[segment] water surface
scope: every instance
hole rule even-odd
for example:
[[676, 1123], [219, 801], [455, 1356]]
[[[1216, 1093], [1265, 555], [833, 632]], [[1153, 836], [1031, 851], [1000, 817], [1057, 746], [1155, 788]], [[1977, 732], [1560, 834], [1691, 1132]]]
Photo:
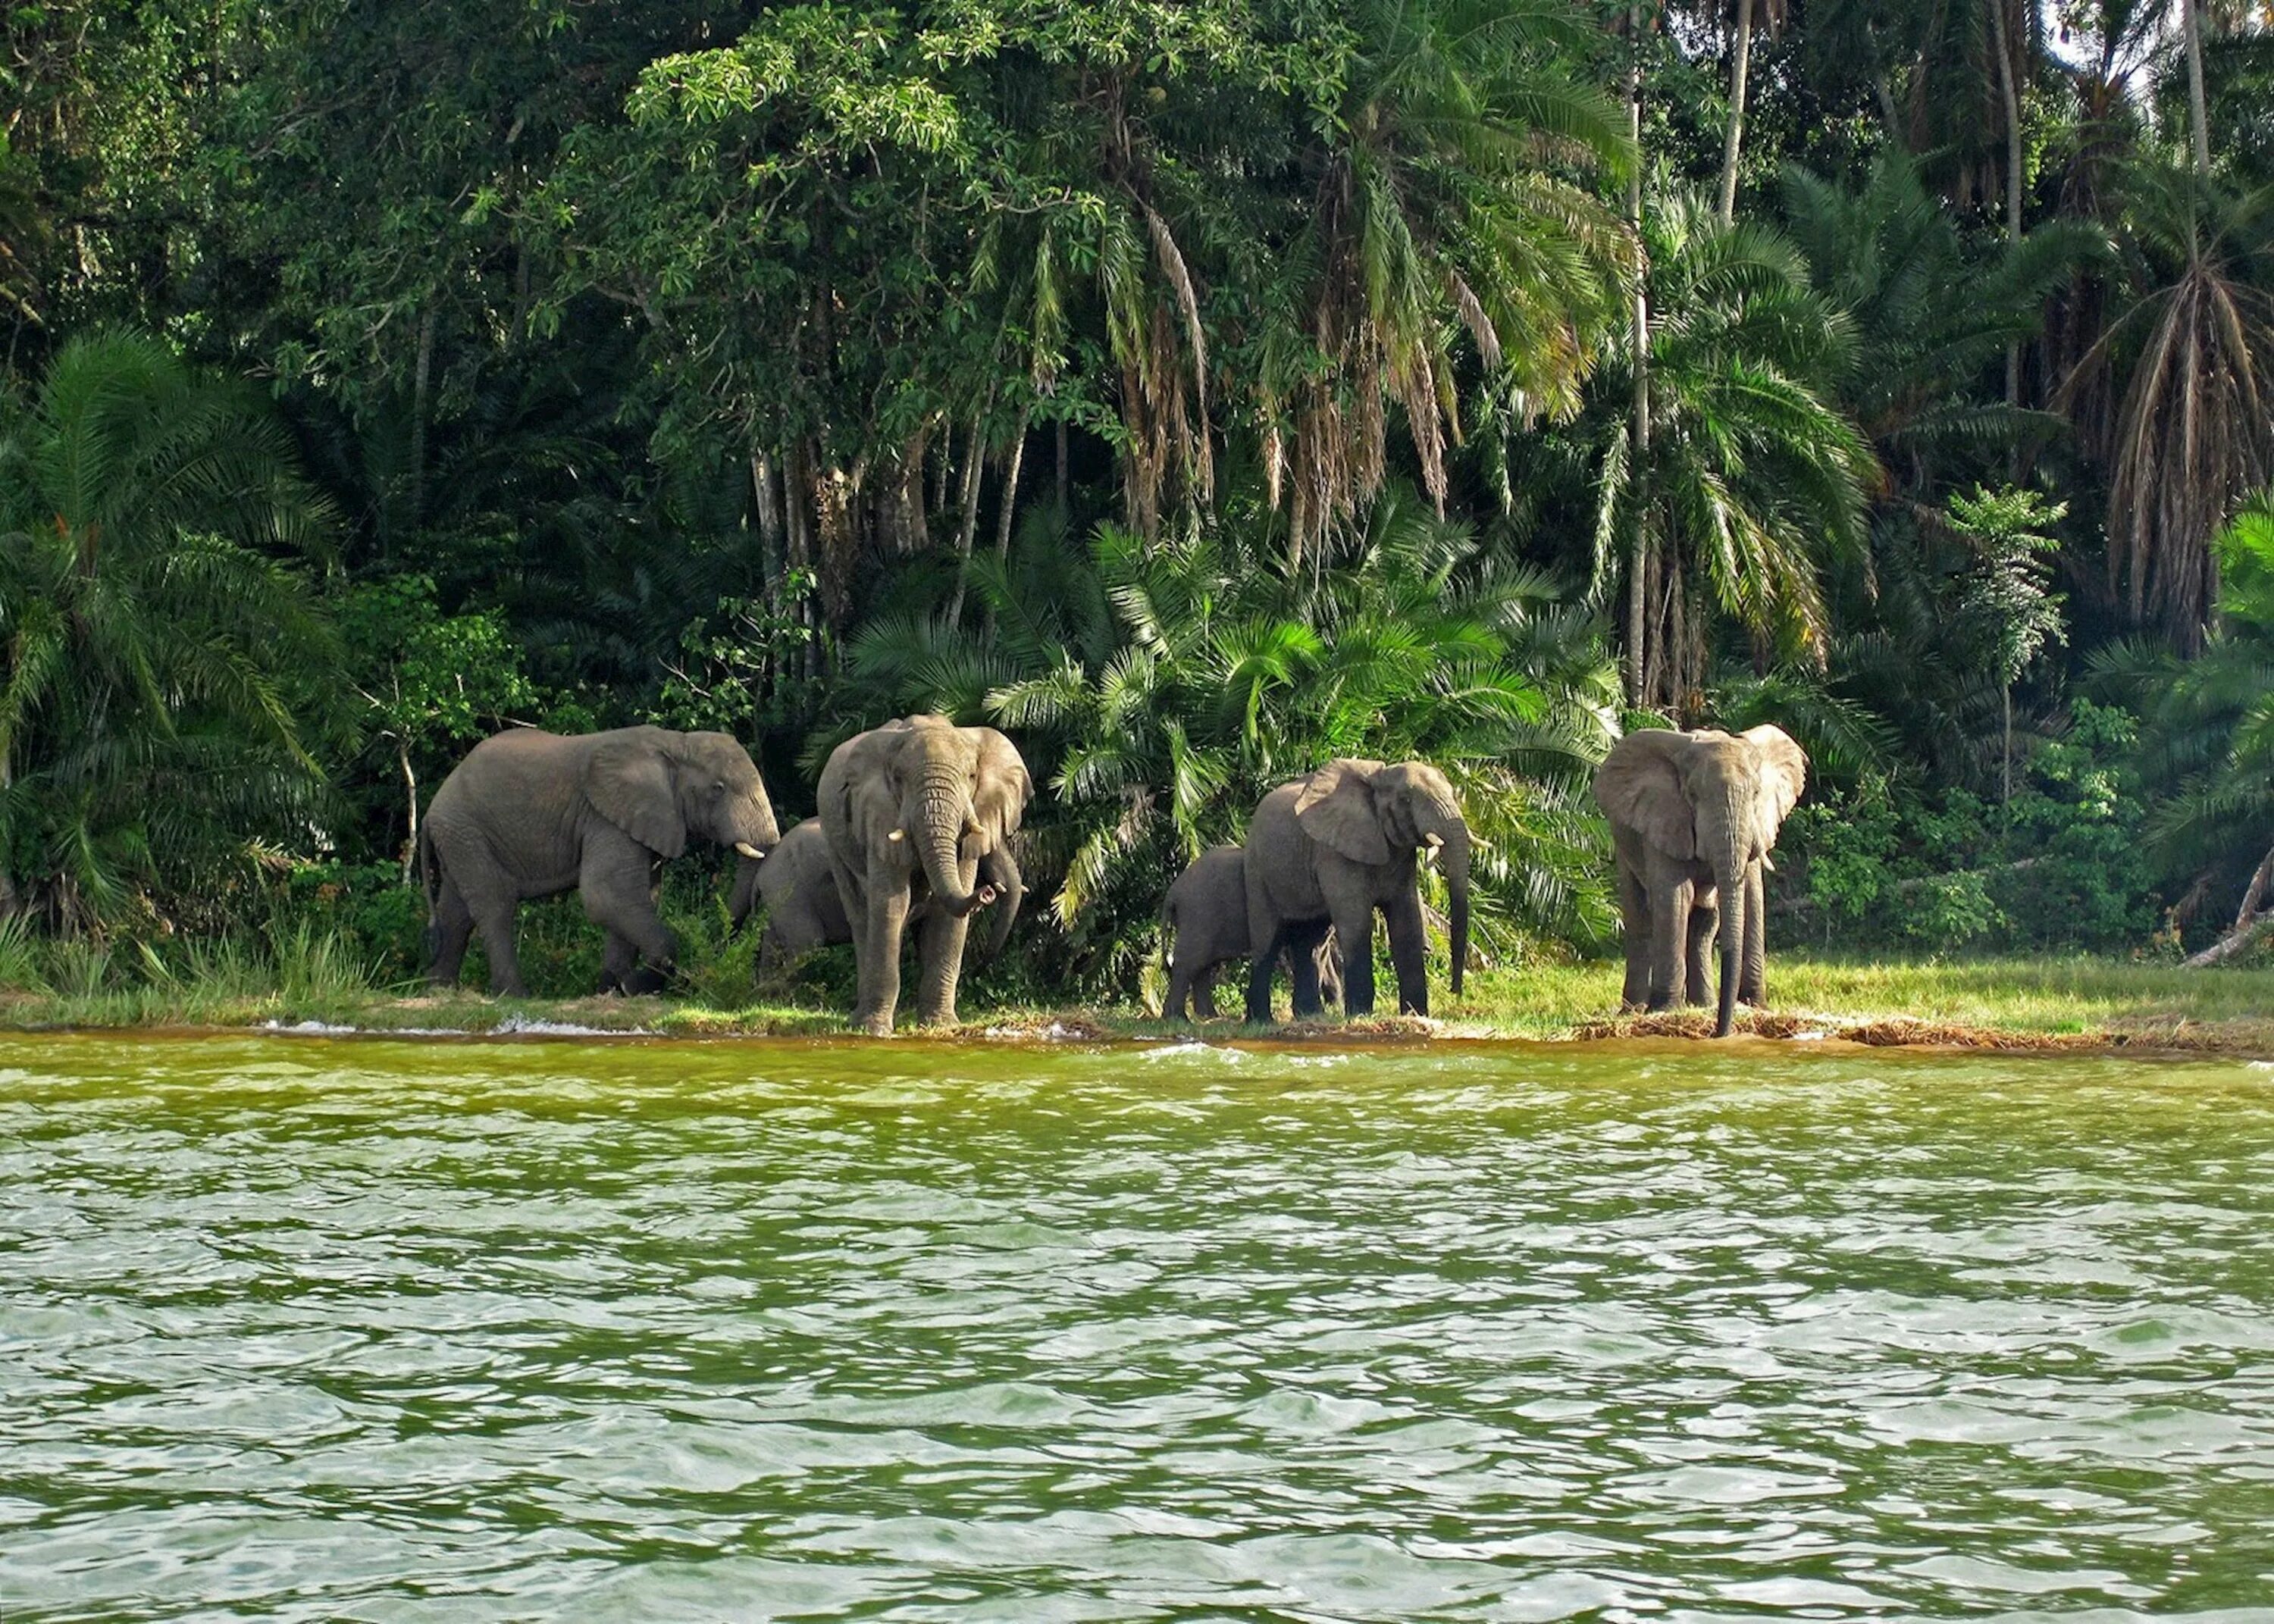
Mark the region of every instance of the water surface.
[[1351, 1054], [834, 1044], [429, 1044], [367, 1040], [0, 1040], [0, 1620], [1419, 1620], [2274, 1617], [2274, 1072], [2245, 1065], [1944, 1058], [1743, 1047], [1448, 1049]]

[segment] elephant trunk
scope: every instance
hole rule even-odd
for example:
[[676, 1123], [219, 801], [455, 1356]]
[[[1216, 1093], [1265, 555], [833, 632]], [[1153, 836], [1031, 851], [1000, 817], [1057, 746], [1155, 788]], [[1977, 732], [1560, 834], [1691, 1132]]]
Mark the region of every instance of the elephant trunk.
[[779, 844], [780, 833], [771, 803], [762, 791], [742, 800], [734, 811], [732, 836], [726, 842], [747, 861], [756, 863]]
[[1007, 941], [1022, 904], [1024, 891], [1022, 873], [1006, 845], [993, 853], [990, 860], [994, 876], [1001, 891], [1002, 906], [990, 929], [986, 950], [990, 957], [999, 955]]
[[1711, 859], [1721, 903], [1719, 952], [1721, 966], [1715, 1037], [1728, 1036], [1733, 1030], [1736, 1002], [1742, 978], [1742, 957], [1745, 929], [1747, 864], [1736, 829], [1733, 826], [1718, 845]]
[[1449, 981], [1450, 990], [1457, 996], [1462, 992], [1469, 944], [1470, 912], [1470, 877], [1472, 842], [1465, 823], [1457, 820], [1447, 829], [1441, 860], [1448, 890], [1449, 947], [1451, 961]]
[[729, 925], [728, 935], [730, 938], [739, 934], [749, 916], [757, 908], [760, 895], [758, 882], [760, 863], [746, 856], [739, 859], [728, 903]]
[[924, 773], [919, 796], [919, 817], [911, 835], [917, 840], [922, 864], [937, 906], [952, 918], [964, 918], [983, 903], [985, 895], [978, 887], [968, 892], [960, 889], [960, 834], [967, 808], [961, 777], [951, 769], [934, 769]]

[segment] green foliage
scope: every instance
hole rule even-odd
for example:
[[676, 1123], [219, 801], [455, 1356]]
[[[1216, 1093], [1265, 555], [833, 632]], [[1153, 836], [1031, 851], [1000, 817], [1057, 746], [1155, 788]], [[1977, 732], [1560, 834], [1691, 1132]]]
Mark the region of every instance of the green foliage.
[[1479, 935], [1487, 951], [1514, 952], [1528, 935], [1608, 935], [1600, 831], [1580, 808], [1585, 775], [1608, 744], [1617, 691], [1595, 628], [1539, 572], [1492, 564], [1475, 533], [1395, 500], [1381, 503], [1367, 530], [1308, 568], [1291, 571], [1261, 523], [1149, 544], [1118, 527], [1102, 527], [1090, 544], [1087, 582], [1044, 596], [1025, 590], [1036, 577], [1065, 577], [1068, 555], [1043, 533], [1003, 565], [980, 564], [974, 578], [997, 623], [990, 637], [922, 614], [870, 623], [849, 649], [851, 718], [817, 735], [807, 758], [815, 763], [856, 724], [921, 709], [1001, 725], [1019, 739], [1048, 801], [1030, 813], [1028, 878], [1069, 939], [1076, 985], [1129, 989], [1148, 948], [1131, 921], [1151, 919], [1168, 880], [1204, 847], [1243, 835], [1246, 816], [1269, 788], [1337, 756], [1432, 759], [1453, 772], [1487, 847], [1476, 862]]
[[1795, 811], [1781, 846], [1781, 893], [1806, 899], [1801, 911], [1826, 943], [1850, 946], [2140, 949], [2158, 923], [2152, 869], [2141, 846], [2147, 806], [2129, 760], [2140, 735], [2129, 713], [2079, 698], [2065, 735], [2037, 745], [2006, 806], [1963, 789], [1924, 790], [1878, 774]]
[[[1031, 951], [973, 971], [982, 997], [1133, 988], [1160, 886], [1190, 850], [1231, 835], [1267, 786], [1336, 752], [1441, 759], [1480, 833], [1479, 941], [1495, 956], [1606, 941], [1612, 927], [1585, 771], [1623, 704], [1683, 721], [1780, 722], [1811, 750], [1820, 802], [1796, 824], [1810, 921], [1911, 945], [2139, 939], [2141, 852], [2200, 932], [2274, 843], [2274, 518], [2236, 507], [2274, 473], [2265, 19], [2210, 11], [2211, 175], [2182, 154], [2191, 114], [2155, 7], [2067, 7], [2059, 59], [2037, 26], [2011, 31], [2012, 117], [1984, 11], [1909, 5], [1798, 8], [1758, 36], [1741, 207], [1725, 222], [1690, 190], [1717, 170], [1728, 111], [1726, 11], [1686, 4], [1630, 41], [1575, 0], [1121, 0], [742, 6], [61, 1], [0, 15], [0, 915], [102, 939], [56, 951], [60, 978], [140, 997], [150, 965], [214, 946], [218, 982], [319, 961], [334, 936], [386, 977], [412, 973], [417, 921], [394, 866], [414, 807], [474, 740], [504, 725], [724, 726], [753, 745], [784, 805], [804, 800], [794, 755], [918, 705], [1005, 725], [1040, 770]], [[747, 949], [717, 940], [711, 875], [666, 887], [705, 996], [731, 994]], [[532, 911], [531, 966], [558, 991], [589, 980], [598, 940], [568, 902]], [[2136, 746], [2111, 745], [2071, 679], [2143, 718]], [[2009, 132], [2021, 138], [2022, 229], [2002, 217]], [[803, 993], [841, 991], [842, 954], [816, 960]]]
[[148, 338], [108, 335], [75, 340], [59, 353], [34, 401], [11, 408], [0, 437], [0, 915], [27, 908], [69, 934], [177, 902], [220, 868], [245, 861], [258, 839], [293, 840], [320, 815], [320, 748], [328, 704], [310, 680], [337, 666], [338, 644], [293, 565], [324, 540], [328, 512], [296, 476], [284, 433], [248, 391], [196, 372]]

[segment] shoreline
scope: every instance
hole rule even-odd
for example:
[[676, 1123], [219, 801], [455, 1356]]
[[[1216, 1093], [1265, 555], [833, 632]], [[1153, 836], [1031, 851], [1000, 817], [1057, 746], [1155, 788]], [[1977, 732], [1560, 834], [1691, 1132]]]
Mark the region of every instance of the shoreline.
[[1714, 1040], [1708, 1011], [1605, 1017], [1542, 1027], [1478, 1019], [1380, 1018], [1250, 1027], [1231, 1019], [1181, 1026], [1136, 1011], [1090, 1007], [1008, 1010], [978, 1014], [950, 1029], [903, 1028], [887, 1040], [852, 1033], [840, 1015], [818, 1009], [712, 1010], [656, 997], [494, 1001], [475, 995], [358, 998], [306, 1013], [286, 999], [237, 1002], [234, 1009], [111, 1011], [72, 1007], [76, 1001], [25, 993], [0, 993], [0, 1039], [49, 1037], [187, 1038], [259, 1037], [496, 1043], [687, 1043], [840, 1047], [955, 1045], [1154, 1049], [1176, 1043], [1267, 1052], [1368, 1051], [1418, 1049], [1630, 1049], [1661, 1054], [1759, 1049], [1849, 1056], [1866, 1050], [2077, 1057], [2274, 1060], [2274, 1017], [2135, 1019], [2062, 1031], [1864, 1011], [1786, 1009], [1742, 1011], [1731, 1038]]

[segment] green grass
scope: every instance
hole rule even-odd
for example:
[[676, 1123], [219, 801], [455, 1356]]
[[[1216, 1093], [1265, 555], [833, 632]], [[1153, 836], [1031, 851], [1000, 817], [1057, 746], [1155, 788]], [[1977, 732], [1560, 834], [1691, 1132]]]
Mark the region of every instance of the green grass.
[[[35, 942], [16, 928], [0, 927], [0, 1026], [15, 1028], [292, 1026], [309, 1021], [374, 1030], [433, 1029], [480, 1033], [537, 1023], [689, 1035], [824, 1035], [844, 1031], [847, 989], [830, 975], [772, 1000], [752, 996], [746, 954], [701, 966], [676, 997], [491, 999], [471, 990], [439, 993], [389, 975], [343, 939], [301, 924], [255, 940], [115, 947]], [[1771, 959], [1773, 1010], [1806, 1030], [1834, 1031], [1901, 1020], [1981, 1036], [2165, 1042], [2248, 1053], [2274, 1053], [2274, 968], [2186, 971], [2172, 966], [2081, 957], [1896, 961], [1835, 959], [1791, 951]], [[1563, 1039], [1615, 1019], [1621, 973], [1614, 961], [1481, 971], [1456, 1001], [1437, 987], [1439, 1032], [1455, 1037]], [[1108, 1037], [1164, 1037], [1186, 1032], [1132, 1004], [1065, 1009], [965, 998], [966, 1026], [1024, 1034], [1059, 1029]], [[1380, 1020], [1352, 1030], [1352, 1035], [1396, 1035], [1422, 1028]], [[1244, 1030], [1229, 1019], [1201, 1029], [1216, 1036]], [[1237, 987], [1226, 985], [1219, 1002], [1236, 1007]], [[1337, 1022], [1306, 1030], [1331, 1037]]]

